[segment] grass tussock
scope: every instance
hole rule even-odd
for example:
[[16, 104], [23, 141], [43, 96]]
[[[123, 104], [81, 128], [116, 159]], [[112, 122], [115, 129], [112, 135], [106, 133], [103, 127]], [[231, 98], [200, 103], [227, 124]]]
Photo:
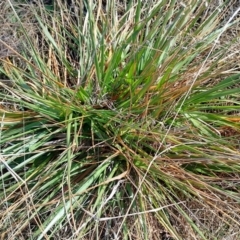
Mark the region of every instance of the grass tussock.
[[21, 1], [6, 1], [1, 4], [0, 59], [0, 116], [1, 120], [0, 143], [0, 238], [5, 239], [198, 239], [239, 239], [240, 195], [239, 113], [240, 106], [239, 35], [239, 9], [234, 1], [220, 2], [191, 0], [185, 1], [168, 0], [158, 1], [119, 1], [57, 1], [31, 4]]

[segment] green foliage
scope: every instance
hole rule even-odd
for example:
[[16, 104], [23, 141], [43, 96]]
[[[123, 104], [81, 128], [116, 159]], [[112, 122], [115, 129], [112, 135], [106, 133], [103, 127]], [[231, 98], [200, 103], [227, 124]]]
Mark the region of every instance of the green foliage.
[[[0, 170], [0, 205], [3, 211], [0, 223], [3, 234], [17, 238], [22, 235], [26, 239], [46, 239], [58, 236], [75, 239], [108, 239], [113, 238], [130, 239], [135, 235], [136, 239], [157, 239], [162, 231], [166, 231], [175, 239], [223, 239], [230, 231], [223, 233], [220, 229], [238, 228], [240, 218], [233, 213], [239, 211], [239, 187], [235, 184], [239, 179], [240, 168], [239, 161], [239, 86], [240, 72], [230, 71], [237, 55], [233, 50], [238, 38], [225, 42], [222, 38], [226, 31], [234, 28], [238, 22], [233, 20], [226, 23], [218, 10], [228, 10], [228, 2], [212, 10], [207, 4], [197, 0], [179, 2], [175, 0], [161, 1], [115, 1], [73, 1], [71, 10], [63, 1], [56, 1], [51, 13], [42, 5], [29, 5], [28, 14], [33, 18], [34, 32], [29, 33], [20, 10], [13, 5], [9, 5], [19, 23], [18, 34], [25, 38], [16, 57], [1, 58], [0, 72], [13, 82], [11, 87], [2, 83], [0, 92], [1, 104], [0, 115], [1, 121], [0, 144], [1, 149]], [[203, 219], [197, 208], [209, 212], [209, 218]], [[223, 65], [229, 54], [226, 50], [232, 51], [232, 57]], [[217, 223], [211, 226], [213, 215]]]

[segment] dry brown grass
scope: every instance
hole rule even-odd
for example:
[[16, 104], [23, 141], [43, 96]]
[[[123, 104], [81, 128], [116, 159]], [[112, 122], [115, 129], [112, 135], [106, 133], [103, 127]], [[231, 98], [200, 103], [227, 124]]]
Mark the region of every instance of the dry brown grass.
[[[240, 240], [239, 226], [240, 210], [236, 211], [239, 207], [239, 203], [235, 202], [228, 202], [228, 208], [223, 212], [221, 205], [222, 201], [229, 201], [222, 196], [222, 200], [219, 196], [219, 202], [216, 202], [214, 207], [211, 208], [211, 200], [208, 205], [192, 199], [187, 200], [184, 198], [184, 209], [186, 213], [194, 219], [196, 225], [205, 228], [209, 240], [215, 239], [220, 240]], [[0, 3], [0, 58], [6, 60], [9, 58], [19, 62], [17, 52], [21, 52], [24, 47], [23, 34], [19, 23], [13, 18], [11, 8], [6, 0]], [[226, 45], [227, 52], [225, 58], [220, 63], [218, 67], [225, 71], [226, 74], [240, 72], [240, 37], [232, 44], [230, 50], [227, 45], [234, 37], [239, 36], [240, 30], [240, 25], [227, 31], [222, 35], [217, 44], [222, 45]], [[176, 208], [172, 207], [172, 216], [170, 216], [171, 222], [180, 233], [181, 231], [184, 240], [190, 240], [194, 239], [201, 240], [201, 238], [195, 238], [196, 234], [186, 226], [185, 220], [181, 218]], [[26, 6], [18, 10], [20, 15], [23, 16], [22, 21], [23, 26], [28, 29], [29, 38], [36, 38], [38, 29], [35, 28], [35, 21], [30, 8]], [[149, 237], [150, 240], [171, 240], [169, 234], [165, 232], [164, 227], [158, 224], [153, 214], [148, 214], [147, 218], [152, 228], [150, 232], [152, 233]], [[100, 239], [114, 239], [114, 234], [117, 230], [119, 223], [115, 219], [110, 226], [103, 222], [99, 223]], [[184, 76], [185, 82], [181, 81], [181, 86], [174, 85], [171, 93], [176, 92], [181, 95], [186, 90], [185, 88], [188, 84], [187, 80], [193, 78], [196, 71], [193, 64], [192, 71], [189, 71], [187, 76]], [[237, 0], [232, 2], [222, 15], [222, 23], [225, 24], [239, 6], [239, 1]], [[133, 217], [131, 227], [129, 228], [132, 232], [132, 239], [142, 239], [142, 235], [139, 231], [139, 222], [136, 222]], [[204, 14], [208, 15], [219, 4], [220, 0], [211, 1], [208, 11]], [[58, 236], [54, 239], [69, 239], [69, 228], [64, 228], [61, 236]], [[26, 236], [30, 238], [29, 232], [32, 232], [27, 230], [28, 233], [21, 233], [17, 239], [26, 239]], [[0, 230], [0, 239], [11, 239], [11, 237], [6, 236], [5, 232]], [[208, 48], [205, 54], [200, 56], [195, 60], [199, 62], [203, 61], [208, 53]], [[235, 188], [238, 195], [239, 193], [239, 188], [236, 181], [236, 186], [226, 186], [226, 188]], [[211, 79], [206, 79], [206, 87], [214, 84]], [[43, 44], [41, 44], [41, 40], [36, 39], [36, 46], [39, 44], [44, 48]], [[0, 74], [0, 81], [5, 80], [10, 80]], [[228, 215], [232, 222], [226, 222], [224, 218]], [[96, 239], [90, 233], [86, 239]], [[217, 76], [215, 81], [219, 81], [224, 76]], [[228, 130], [220, 129], [224, 135]], [[231, 69], [226, 62], [232, 62]], [[214, 184], [224, 184], [220, 180]], [[34, 223], [29, 223], [29, 228], [33, 227]], [[16, 222], [14, 228], [21, 224]], [[212, 192], [209, 190], [209, 197], [211, 197]], [[4, 210], [3, 208], [0, 212], [1, 215]], [[180, 202], [182, 199], [178, 196]], [[238, 175], [235, 179], [239, 179]], [[206, 199], [208, 194], [206, 191]], [[44, 52], [44, 49], [39, 50]], [[213, 62], [213, 59], [208, 60]], [[108, 237], [106, 232], [109, 232]], [[118, 3], [121, 5], [122, 1]], [[232, 178], [235, 176], [228, 176]]]

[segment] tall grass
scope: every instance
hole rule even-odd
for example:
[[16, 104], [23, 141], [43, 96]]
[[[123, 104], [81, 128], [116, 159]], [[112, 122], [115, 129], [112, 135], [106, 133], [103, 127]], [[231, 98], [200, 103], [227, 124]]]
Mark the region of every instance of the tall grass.
[[0, 227], [3, 238], [8, 239], [171, 239], [236, 239], [240, 237], [239, 190], [240, 157], [239, 152], [239, 85], [240, 73], [236, 63], [239, 59], [239, 36], [234, 31], [239, 26], [238, 9], [228, 14], [233, 2], [229, 1], [215, 7], [211, 3], [196, 0], [182, 1], [171, 0], [155, 1], [72, 1], [71, 6], [59, 0], [52, 5], [14, 3], [9, 1], [4, 5], [5, 13], [11, 12], [6, 21], [14, 25], [17, 37], [24, 40], [14, 47], [3, 39], [0, 43], [3, 48], [11, 50], [12, 54], [1, 56], [0, 73], [6, 80], [1, 82], [0, 96], [1, 100], [0, 165], [0, 198], [1, 214]]

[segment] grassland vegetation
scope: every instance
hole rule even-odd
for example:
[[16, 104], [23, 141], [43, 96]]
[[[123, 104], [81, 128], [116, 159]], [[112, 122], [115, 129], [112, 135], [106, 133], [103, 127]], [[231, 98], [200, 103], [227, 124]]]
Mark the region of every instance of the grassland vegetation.
[[240, 185], [240, 156], [239, 152], [240, 96], [239, 11], [237, 1], [163, 0], [142, 1], [138, 0], [65, 1], [57, 0], [51, 2], [6, 0], [0, 3], [0, 115], [1, 122], [0, 137], [0, 238], [5, 239], [160, 239], [202, 239], [240, 239]]

